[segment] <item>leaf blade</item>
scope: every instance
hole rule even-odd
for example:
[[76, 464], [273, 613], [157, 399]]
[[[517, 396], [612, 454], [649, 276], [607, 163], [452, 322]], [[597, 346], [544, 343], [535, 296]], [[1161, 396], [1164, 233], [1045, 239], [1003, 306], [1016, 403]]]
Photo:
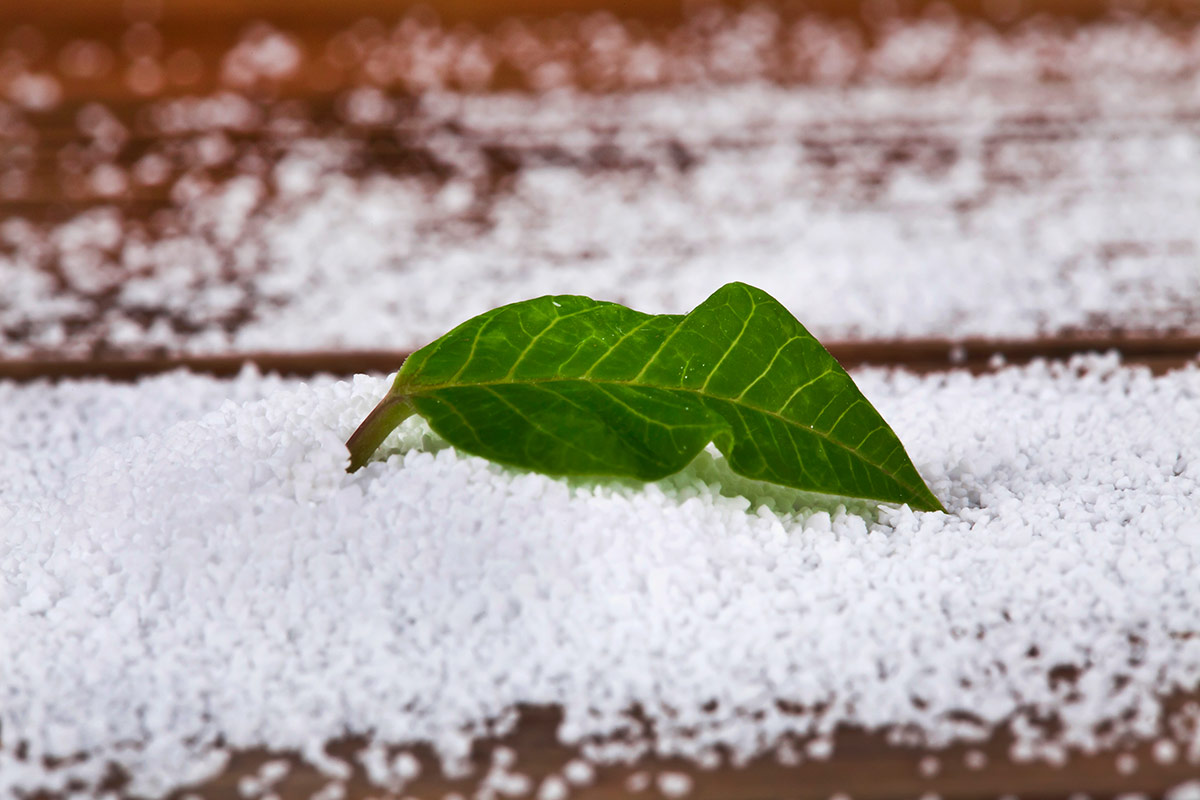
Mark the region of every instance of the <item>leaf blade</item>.
[[[729, 328], [731, 318], [750, 318], [755, 342], [780, 341], [775, 347], [766, 346], [757, 356], [782, 374], [774, 381], [760, 381], [752, 393], [753, 379], [739, 394], [738, 411], [721, 413], [732, 424], [743, 423], [743, 436], [734, 435], [731, 447], [721, 448], [735, 471], [747, 473], [758, 459], [748, 458], [743, 442], [753, 442], [768, 467], [751, 476], [815, 491], [897, 501], [901, 498], [915, 507], [934, 510], [942, 507], [920, 477], [892, 430], [856, 387], [851, 377], [786, 309], [767, 293], [743, 284], [729, 284], [696, 309], [683, 324], [710, 329]], [[732, 395], [744, 375], [730, 375], [724, 382], [728, 390], [720, 393], [721, 378], [708, 380], [708, 395]], [[775, 435], [752, 435], [751, 425], [761, 425]], [[788, 347], [799, 351], [790, 357], [777, 358]], [[757, 416], [751, 424], [744, 420], [747, 410]], [[815, 475], [822, 461], [832, 468]], [[796, 472], [808, 474], [798, 480], [793, 478]], [[716, 399], [709, 398], [710, 408], [719, 404]], [[758, 367], [741, 372], [754, 375]], [[711, 318], [725, 316], [723, 323]], [[874, 434], [880, 441], [870, 442]]]
[[553, 474], [594, 474], [656, 479], [679, 470], [712, 440], [740, 474], [807, 490], [907, 503], [922, 510], [941, 510], [941, 505], [918, 474], [893, 431], [859, 391], [848, 374], [783, 306], [760, 289], [734, 282], [723, 287], [685, 316], [643, 314], [620, 305], [573, 296], [545, 297], [501, 307], [469, 320], [412, 356], [401, 368], [389, 396], [408, 398], [433, 429], [457, 447], [505, 463]]

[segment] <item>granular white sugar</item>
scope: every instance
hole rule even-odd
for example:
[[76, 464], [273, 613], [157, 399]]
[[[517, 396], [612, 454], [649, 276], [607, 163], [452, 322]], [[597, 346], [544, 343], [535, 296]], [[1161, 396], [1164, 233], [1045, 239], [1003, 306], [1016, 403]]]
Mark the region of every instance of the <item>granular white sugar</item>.
[[[428, 740], [451, 766], [467, 755], [472, 738], [511, 727], [515, 704], [558, 704], [565, 715], [560, 737], [569, 744], [630, 727], [635, 705], [657, 735], [642, 745], [661, 754], [697, 758], [719, 746], [736, 759], [769, 750], [785, 735], [824, 742], [837, 725], [901, 726], [932, 745], [979, 738], [1001, 723], [1032, 749], [1091, 748], [1171, 731], [1183, 757], [1200, 758], [1195, 712], [1165, 721], [1159, 696], [1200, 683], [1200, 368], [1157, 377], [1096, 356], [1064, 366], [1030, 365], [985, 376], [858, 372], [855, 379], [892, 425], [949, 513], [942, 514], [799, 494], [734, 477], [709, 453], [677, 476], [654, 484], [555, 479], [498, 466], [442, 446], [414, 419], [389, 440], [375, 463], [348, 476], [343, 440], [387, 387], [383, 378], [303, 383], [245, 374], [227, 383], [177, 373], [121, 388], [90, 380], [59, 385], [2, 386], [6, 458], [0, 460], [0, 523], [7, 544], [0, 558], [0, 793], [101, 781], [109, 760], [130, 771], [133, 791], [155, 794], [222, 769], [227, 748], [265, 746], [316, 755], [327, 740], [357, 731], [389, 744]], [[553, 797], [566, 782], [539, 785], [506, 773], [504, 787]], [[42, 757], [78, 754], [84, 759], [49, 771]], [[1033, 723], [1050, 715], [1061, 721], [1057, 733]]]
[[22, 503], [43, 490], [60, 485], [69, 466], [102, 447], [117, 446], [132, 438], [152, 435], [177, 423], [198, 418], [227, 401], [245, 403], [259, 400], [295, 384], [273, 376], [259, 376], [249, 367], [237, 381], [218, 381], [184, 372], [144, 380], [139, 384], [104, 383], [100, 381], [21, 384], [0, 381], [0, 453], [4, 453], [0, 470], [0, 509]]

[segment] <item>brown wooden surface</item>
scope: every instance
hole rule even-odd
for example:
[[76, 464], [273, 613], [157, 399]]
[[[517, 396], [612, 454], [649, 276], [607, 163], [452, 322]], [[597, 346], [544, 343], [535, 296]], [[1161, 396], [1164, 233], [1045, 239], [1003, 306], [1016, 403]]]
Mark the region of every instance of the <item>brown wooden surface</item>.
[[[607, 12], [626, 17], [672, 22], [679, 19], [689, 10], [701, 5], [693, 0], [471, 0], [344, 0], [334, 3], [323, 0], [260, 0], [252, 4], [230, 0], [84, 0], [9, 0], [0, 6], [0, 24], [14, 25], [27, 22], [83, 31], [118, 20], [153, 18], [165, 27], [195, 30], [241, 24], [249, 17], [288, 21], [304, 20], [315, 25], [330, 25], [355, 17], [387, 18], [418, 9], [431, 11], [448, 22], [489, 23], [516, 15], [537, 16]], [[1002, 21], [1008, 22], [1040, 14], [1063, 15], [1078, 19], [1095, 19], [1115, 12], [1192, 19], [1200, 13], [1200, 8], [1187, 0], [1141, 0], [1137, 2], [1115, 2], [1111, 0], [1021, 0], [1009, 4], [980, 0], [953, 0], [944, 4], [976, 17], [996, 17], [999, 10]], [[889, 0], [883, 4], [869, 0], [808, 0], [786, 4], [826, 15], [849, 17], [887, 13], [918, 14], [938, 5], [934, 0]], [[749, 7], [752, 0], [743, 0], [725, 4]]]
[[[978, 374], [1008, 364], [1023, 364], [1038, 359], [1062, 361], [1079, 354], [1116, 352], [1126, 364], [1144, 365], [1159, 373], [1194, 362], [1200, 354], [1200, 337], [1186, 336], [1167, 337], [1097, 335], [1038, 339], [970, 339], [958, 341], [942, 339], [894, 341], [828, 341], [827, 348], [846, 369], [865, 366], [896, 367], [923, 374], [961, 368]], [[348, 376], [360, 373], [388, 373], [397, 370], [407, 355], [406, 351], [376, 350], [347, 350], [316, 352], [250, 352], [213, 355], [170, 355], [123, 358], [56, 358], [0, 359], [0, 380], [28, 381], [98, 378], [124, 382], [179, 369], [220, 377], [232, 377], [250, 363], [263, 372], [299, 377], [322, 374]]]
[[[96, 78], [61, 78], [62, 100], [54, 109], [27, 114], [28, 136], [19, 132], [11, 142], [0, 127], [0, 175], [8, 157], [28, 166], [28, 187], [18, 195], [0, 201], [0, 220], [15, 216], [47, 228], [95, 207], [118, 208], [128, 229], [151, 239], [181, 211], [170, 198], [170, 188], [181, 175], [219, 182], [238, 172], [247, 157], [256, 159], [266, 173], [294, 140], [308, 136], [344, 139], [360, 174], [410, 175], [435, 186], [455, 176], [452, 167], [438, 160], [429, 139], [448, 136], [488, 165], [481, 207], [502, 198], [518, 173], [550, 161], [580, 173], [677, 169], [661, 151], [624, 143], [577, 152], [553, 140], [554, 130], [475, 131], [464, 125], [435, 127], [416, 107], [401, 126], [366, 127], [349, 124], [339, 115], [338, 92], [363, 77], [352, 69], [330, 72], [321, 55], [333, 36], [351, 27], [365, 3], [385, 30], [409, 5], [352, 0], [348, 4], [288, 5], [267, 3], [250, 8], [227, 0], [209, 4], [192, 0], [161, 4], [137, 0], [90, 3], [38, 3], [22, 0], [0, 4], [0, 45], [26, 52], [32, 68], [54, 72], [59, 54], [80, 34], [109, 43], [115, 66]], [[164, 134], [146, 121], [147, 110], [164, 98], [202, 95], [222, 88], [219, 77], [221, 58], [254, 18], [277, 10], [283, 16], [276, 20], [303, 43], [308, 57], [294, 76], [255, 90], [252, 98], [265, 111], [296, 105], [298, 132], [283, 137], [262, 129], [228, 131], [230, 155], [219, 164], [199, 166], [180, 154], [206, 131]], [[880, 131], [879, 119], [841, 120], [836, 130], [806, 130], [795, 148], [814, 180], [840, 201], [877, 212], [873, 198], [915, 161], [955, 160], [958, 142], [934, 120], [915, 120]], [[982, 144], [983, 189], [959, 209], [945, 209], [969, 224], [972, 204], [984, 204], [998, 192], [1036, 192], [1039, 184], [1054, 181], [1053, 164], [1088, 142], [1089, 119], [1020, 113], [999, 121]], [[109, 340], [105, 320], [111, 311], [145, 326], [161, 321], [184, 337], [198, 325], [177, 307], [124, 304], [117, 290], [75, 282], [52, 259], [43, 267], [62, 284], [61, 293], [87, 309], [62, 320], [72, 339], [61, 348], [20, 349], [19, 356], [49, 359], [46, 370], [70, 373], [83, 367], [58, 360], [83, 356], [116, 362], [111, 368], [128, 372], [127, 357], [169, 357], [165, 349], [153, 352]], [[200, 71], [185, 82], [167, 77], [160, 92], [145, 97], [128, 86], [121, 40], [130, 20], [152, 20], [161, 40], [157, 50], [164, 61], [184, 50], [199, 58]], [[87, 177], [97, 164], [113, 165], [127, 174], [148, 154], [160, 155], [169, 165], [167, 177], [151, 186], [133, 181], [116, 197], [97, 194]], [[1066, 260], [1094, 258], [1152, 269], [1163, 253], [1190, 243], [1121, 240], [1101, 243], [1103, 252], [1072, 252]], [[80, 114], [97, 100], [124, 126], [127, 135], [114, 152], [102, 152], [80, 128]], [[235, 285], [240, 301], [215, 320], [202, 321], [234, 336], [269, 299], [262, 298], [252, 280]], [[669, 29], [683, 2], [637, 4], [640, 31], [651, 38]], [[892, 356], [915, 366], [945, 364], [946, 343], [912, 343]], [[830, 4], [849, 19], [867, 19], [869, 9], [914, 10], [912, 3]], [[496, 22], [487, 15], [520, 10], [520, 5], [468, 2], [482, 29]], [[1082, 336], [1119, 336], [1123, 321], [1099, 314]], [[1164, 121], [1186, 134], [1196, 130], [1195, 109], [1184, 109]], [[1111, 9], [1106, 3], [1073, 1], [1075, 18], [1089, 18]], [[33, 338], [19, 323], [0, 339], [20, 345]], [[523, 86], [523, 77], [500, 69], [495, 87]], [[1018, 4], [1024, 15], [1056, 11], [1053, 2]], [[5, 374], [31, 374], [41, 368], [20, 362], [0, 366]], [[571, 9], [573, 0], [536, 0], [545, 11]], [[1200, 308], [1187, 307], [1183, 323], [1194, 332], [1200, 324]], [[1068, 88], [1047, 90], [1046, 104], [1072, 99]], [[1151, 16], [1176, 5], [1151, 2], [1138, 7]], [[812, 6], [778, 3], [781, 14], [795, 15]], [[567, 30], [566, 38], [578, 37], [575, 27], [547, 23], [546, 31]], [[752, 130], [732, 146], [756, 147]], [[888, 208], [897, 215], [927, 213], [919, 209]], [[434, 6], [450, 16], [456, 0]], [[1146, 89], [1170, 90], [1167, 79]], [[201, 370], [230, 369], [217, 361]], [[279, 370], [305, 370], [279, 361]], [[403, 98], [403, 86], [387, 89]], [[770, 77], [803, 80], [803, 75]], [[1043, 346], [1017, 343], [1015, 349]]]
[[[38, 116], [29, 189], [17, 198], [0, 201], [0, 219], [18, 215], [44, 230], [98, 206], [120, 210], [124, 237], [152, 239], [175, 222], [183, 210], [171, 200], [170, 186], [183, 175], [218, 183], [236, 172], [243, 157], [253, 157], [264, 172], [288, 151], [289, 142], [258, 129], [230, 134], [230, 157], [221, 164], [202, 168], [172, 154], [191, 144], [195, 136], [158, 134], [137, 123], [144, 105], [116, 80], [105, 88], [118, 96], [107, 105], [130, 129], [129, 138], [110, 162], [127, 171], [149, 152], [161, 153], [169, 167], [168, 177], [153, 186], [134, 183], [118, 197], [97, 196], [64, 153], [87, 153], [87, 139], [77, 130], [76, 117], [87, 104], [87, 86], [79, 83], [61, 107]], [[448, 135], [415, 112], [402, 131], [350, 127], [337, 117], [336, 102], [301, 81], [279, 90], [303, 101], [302, 136], [338, 138], [353, 154], [352, 178], [372, 174], [412, 176], [435, 188], [452, 176], [451, 168], [430, 154], [429, 137], [453, 135], [461, 147], [487, 163], [489, 172], [480, 191], [482, 214], [488, 203], [502, 202], [515, 174], [540, 168], [547, 158], [576, 173], [670, 170], [668, 144], [572, 150], [555, 143], [553, 130], [483, 131], [464, 129]], [[182, 304], [126, 302], [116, 286], [97, 288], [63, 270], [51, 252], [42, 266], [59, 284], [57, 291], [78, 309], [62, 319], [72, 338], [63, 347], [1, 352], [0, 375], [33, 375], [39, 370], [73, 375], [90, 368], [67, 359], [91, 357], [126, 372], [134, 367], [124, 361], [132, 357], [166, 358], [173, 353], [112, 340], [105, 320], [112, 311], [145, 326], [162, 321], [184, 339], [197, 325]], [[902, 217], [925, 211], [875, 205], [870, 193], [894, 177], [867, 165], [889, 163], [890, 154], [928, 150], [931, 131], [913, 123], [879, 133], [867, 119], [846, 121], [841, 131], [810, 131], [796, 149], [815, 181], [829, 184], [828, 192], [853, 207]], [[982, 163], [985, 181], [978, 202], [1020, 184], [1021, 191], [1036, 192], [1040, 182], [1053, 180], [1042, 173], [1038, 159], [1056, 151], [1065, 152], [1086, 142], [1089, 119], [1078, 119], [1065, 126], [1047, 118], [1006, 121], [987, 141], [989, 147], [1009, 154], [998, 164]], [[1130, 356], [1168, 358], [1200, 350], [1200, 339], [1166, 331], [1160, 339], [1126, 326], [1120, 317], [1093, 312], [1087, 329], [1057, 338], [1008, 342], [964, 341], [968, 360], [1002, 352], [1016, 359], [1116, 347]], [[1095, 242], [1081, 240], [1071, 259], [1097, 259], [1128, 272], [1133, 265], [1149, 276], [1167, 252], [1174, 258], [1192, 258], [1188, 242], [1119, 240]], [[853, 363], [898, 360], [915, 367], [936, 368], [949, 362], [950, 342], [909, 340], [904, 343], [847, 343], [838, 349]], [[262, 297], [256, 282], [243, 276], [204, 278], [205, 287], [224, 281], [238, 293], [238, 302], [209, 323], [233, 337], [274, 299]], [[1200, 303], [1183, 297], [1168, 313], [1193, 334], [1200, 326]], [[20, 325], [0, 332], [0, 340], [22, 345], [31, 332]], [[231, 261], [231, 246], [211, 246], [214, 257]], [[285, 361], [271, 361], [284, 371], [314, 371]], [[198, 362], [200, 371], [231, 369], [216, 362]], [[969, 228], [972, 210], [950, 210]], [[460, 227], [452, 229], [464, 241], [477, 234]], [[45, 368], [18, 360], [32, 357], [46, 362]], [[161, 370], [152, 359], [138, 369]], [[1200, 129], [1194, 120], [1180, 130]]]
[[[633, 764], [599, 768], [594, 784], [572, 788], [571, 798], [581, 800], [662, 796], [653, 788], [638, 794], [628, 793], [625, 781], [635, 772], [683, 771], [695, 779], [689, 800], [825, 800], [840, 794], [859, 800], [886, 800], [937, 795], [943, 798], [983, 799], [1013, 796], [1026, 800], [1067, 797], [1082, 793], [1096, 800], [1134, 793], [1158, 798], [1180, 784], [1200, 776], [1200, 764], [1182, 758], [1166, 765], [1155, 760], [1150, 743], [1133, 743], [1128, 747], [1091, 754], [1072, 753], [1061, 765], [1042, 762], [1015, 763], [1008, 755], [1011, 740], [1004, 735], [938, 750], [888, 744], [882, 733], [847, 729], [837, 732], [835, 754], [827, 760], [807, 759], [797, 766], [782, 766], [770, 755], [739, 768], [726, 765], [707, 771], [680, 759], [645, 758]], [[492, 749], [499, 745], [513, 748], [519, 754], [513, 770], [531, 777], [535, 788], [543, 777], [558, 773], [575, 754], [558, 743], [554, 733], [561, 716], [553, 708], [523, 708], [521, 723], [512, 735], [478, 746], [473, 755], [475, 774], [463, 780], [445, 780], [428, 750], [416, 750], [423, 765], [422, 775], [396, 796], [438, 800], [451, 791], [469, 797], [486, 771]], [[212, 800], [235, 800], [239, 777], [253, 775], [263, 762], [282, 757], [293, 763], [293, 771], [277, 788], [282, 797], [306, 797], [326, 785], [330, 779], [311, 768], [300, 764], [293, 754], [257, 750], [238, 753], [221, 776], [175, 795], [195, 792]], [[380, 797], [380, 790], [370, 785], [353, 758], [362, 740], [349, 739], [333, 744], [327, 751], [355, 766], [355, 774], [347, 784], [349, 798]], [[1118, 766], [1118, 755], [1136, 758], [1137, 768], [1126, 774]], [[922, 774], [921, 763], [932, 756], [937, 762], [936, 774]], [[1181, 694], [1166, 702], [1177, 707], [1185, 698]]]

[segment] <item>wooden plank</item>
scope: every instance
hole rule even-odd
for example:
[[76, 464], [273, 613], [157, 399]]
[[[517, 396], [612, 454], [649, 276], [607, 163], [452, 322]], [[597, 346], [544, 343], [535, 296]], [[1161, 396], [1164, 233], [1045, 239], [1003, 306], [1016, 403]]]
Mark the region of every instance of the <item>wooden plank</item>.
[[[1091, 112], [1069, 85], [1038, 84], [1027, 91], [1045, 101], [1012, 104], [980, 136], [962, 134], [968, 120], [938, 120], [932, 113], [895, 121], [843, 110], [842, 117], [763, 134], [747, 124], [730, 143], [715, 133], [710, 141], [689, 142], [686, 160], [722, 159], [722, 149], [794, 147], [798, 176], [816, 197], [893, 223], [908, 220], [920, 232], [930, 218], [954, 218], [960, 230], [990, 230], [1009, 206], [995, 198], [1045, 195], [1071, 209], [1096, 196], [1126, 197], [1130, 209], [1154, 198], [1154, 185], [1114, 170], [1082, 168], [1079, 152], [1143, 152], [1170, 134], [1183, 140], [1200, 132], [1194, 101], [1177, 78], [1148, 78], [1139, 94], [1180, 100], [1133, 122], [1117, 114]], [[0, 201], [0, 218], [25, 217], [49, 244], [41, 268], [52, 274], [63, 310], [56, 320], [32, 307], [24, 320], [18, 307], [0, 337], [17, 352], [57, 357], [51, 345], [38, 352], [45, 326], [61, 322], [63, 349], [108, 359], [135, 354], [138, 334], [117, 342], [113, 319], [148, 329], [153, 322], [170, 326], [173, 346], [201, 325], [235, 340], [241, 327], [296, 299], [265, 297], [256, 276], [208, 276], [204, 288], [228, 287], [237, 303], [197, 323], [179, 309], [188, 305], [189, 287], [170, 301], [125, 299], [117, 288], [61, 267], [53, 226], [96, 206], [119, 209], [123, 239], [153, 239], [163, 228], [157, 221], [186, 215], [186, 206], [170, 194], [182, 174], [212, 181], [218, 188], [241, 168], [242, 157], [253, 157], [265, 174], [287, 152], [288, 140], [263, 127], [219, 135], [231, 154], [220, 163], [206, 166], [183, 154], [201, 135], [159, 131], [144, 120], [160, 97], [137, 97], [115, 70], [100, 82], [64, 81], [65, 100], [52, 111], [26, 115], [36, 135], [21, 145], [33, 166], [16, 168], [30, 183], [21, 193]], [[654, 186], [656, 171], [683, 170], [669, 156], [670, 132], [633, 130], [614, 144], [591, 148], [566, 146], [572, 134], [594, 134], [589, 124], [620, 125], [619, 119], [583, 115], [560, 126], [512, 121], [490, 127], [456, 123], [452, 129], [417, 108], [396, 124], [357, 127], [338, 117], [334, 91], [312, 84], [303, 67], [296, 81], [272, 90], [255, 108], [266, 113], [276, 97], [302, 100], [304, 131], [344, 141], [351, 154], [347, 175], [397, 175], [435, 188], [464, 175], [436, 159], [436, 141], [451, 138], [486, 174], [476, 178], [480, 215], [454, 241], [468, 251], [478, 240], [485, 262], [490, 231], [486, 208], [506, 201], [512, 186], [552, 164], [577, 176], [633, 174]], [[1157, 269], [1192, 259], [1196, 243], [1173, 223], [1129, 231], [1121, 211], [1105, 200], [1088, 213], [1117, 219], [1110, 240], [1102, 229], [1068, 242], [1072, 250], [1045, 256], [1047, 276], [1062, 270], [1065, 283], [1081, 284], [1096, 274], [1107, 284], [1154, 274]], [[923, 188], [939, 189], [941, 149], [963, 172], [979, 171], [980, 188], [957, 199], [949, 189], [916, 202], [891, 196], [893, 185], [916, 178]], [[78, 122], [88, 103], [101, 98], [127, 131], [116, 152], [100, 159]], [[1200, 305], [1183, 289], [1174, 298], [1158, 297], [1160, 317], [1180, 331], [1200, 327]], [[643, 252], [649, 265], [670, 264], [693, 238], [669, 233]], [[237, 35], [226, 29], [225, 45], [198, 40], [209, 65], [205, 85], [169, 88], [168, 94], [215, 88], [218, 57]], [[127, 186], [113, 197], [100, 194], [88, 177], [93, 160], [115, 167]], [[1151, 323], [1096, 311], [1083, 322], [1096, 336], [1116, 327]], [[141, 185], [134, 168], [149, 152], [161, 157], [165, 177], [156, 185]], [[233, 247], [217, 241], [197, 246], [222, 266], [231, 262]], [[443, 229], [435, 218], [415, 240], [426, 241]], [[324, 342], [280, 341], [282, 345], [319, 348]], [[112, 264], [119, 268], [124, 242], [113, 249]], [[8, 173], [3, 165], [6, 142], [0, 137], [0, 173]], [[201, 240], [203, 232], [184, 223], [184, 232]], [[1070, 113], [1039, 113], [1041, 107], [1073, 109]], [[254, 221], [279, 211], [268, 203]], [[947, 362], [944, 354], [931, 357], [934, 367]]]
[[[106, 0], [43, 3], [36, 0], [10, 0], [0, 6], [0, 25], [30, 23], [58, 28], [84, 30], [133, 19], [153, 19], [167, 28], [219, 28], [249, 19], [300, 20], [316, 26], [357, 17], [393, 17], [418, 8], [434, 13], [447, 22], [489, 23], [515, 15], [538, 17], [603, 11], [626, 17], [657, 21], [675, 21], [696, 4], [683, 0], [438, 0], [393, 0], [343, 0], [335, 4], [321, 0], [260, 0], [252, 5], [236, 0], [173, 0], [169, 2]], [[835, 17], [856, 18], [882, 10], [902, 14], [920, 14], [935, 6], [950, 7], [966, 15], [982, 18], [996, 17], [998, 12], [1010, 22], [1045, 13], [1081, 19], [1097, 19], [1123, 7], [1105, 0], [1034, 0], [1022, 3], [1000, 4], [986, 0], [894, 0], [886, 4], [840, 0], [806, 0], [804, 7], [811, 12]], [[1184, 0], [1142, 0], [1136, 8], [1141, 15], [1173, 18], [1196, 18], [1197, 6]], [[750, 0], [726, 1], [725, 5], [746, 7], [753, 4]]]
[[[1061, 763], [1013, 761], [1009, 755], [1012, 739], [1008, 734], [994, 734], [977, 743], [963, 743], [939, 749], [889, 744], [886, 733], [845, 727], [836, 732], [834, 754], [827, 759], [805, 758], [799, 765], [785, 766], [769, 755], [736, 768], [727, 764], [706, 771], [685, 760], [648, 756], [632, 764], [600, 767], [592, 785], [572, 787], [571, 800], [604, 800], [640, 796], [628, 790], [628, 779], [635, 773], [683, 772], [694, 780], [688, 800], [824, 800], [843, 794], [858, 800], [882, 800], [936, 795], [946, 800], [1015, 796], [1027, 800], [1038, 798], [1065, 798], [1081, 793], [1095, 798], [1134, 793], [1160, 797], [1176, 786], [1200, 775], [1200, 765], [1183, 755], [1166, 764], [1155, 756], [1153, 742], [1131, 743], [1128, 747], [1089, 754], [1073, 752]], [[509, 747], [518, 754], [513, 770], [529, 777], [534, 788], [548, 775], [557, 774], [578, 752], [559, 743], [555, 734], [562, 714], [553, 707], [521, 708], [521, 721], [510, 735], [478, 743], [472, 755], [474, 771], [467, 779], [447, 780], [427, 746], [409, 749], [422, 763], [422, 775], [395, 796], [437, 800], [454, 791], [468, 797], [476, 790], [496, 747]], [[330, 781], [292, 752], [257, 749], [237, 752], [221, 774], [188, 790], [211, 800], [242, 800], [237, 783], [268, 761], [283, 758], [292, 765], [290, 775], [274, 789], [281, 799], [307, 798]], [[383, 792], [370, 784], [353, 755], [366, 743], [363, 738], [349, 738], [330, 744], [328, 752], [347, 761], [355, 771], [346, 785], [347, 798], [379, 797]], [[1164, 703], [1174, 709], [1198, 694], [1176, 694]], [[653, 787], [641, 796], [661, 796]]]

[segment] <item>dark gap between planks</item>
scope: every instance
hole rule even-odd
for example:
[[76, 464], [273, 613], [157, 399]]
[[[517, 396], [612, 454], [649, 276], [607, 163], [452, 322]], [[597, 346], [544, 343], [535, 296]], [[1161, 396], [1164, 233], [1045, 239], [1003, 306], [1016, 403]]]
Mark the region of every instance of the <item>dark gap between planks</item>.
[[[894, 367], [922, 373], [962, 369], [976, 374], [993, 370], [1001, 363], [1020, 364], [1039, 359], [1062, 361], [1079, 354], [1116, 351], [1127, 364], [1149, 366], [1157, 375], [1195, 361], [1200, 353], [1200, 336], [1162, 338], [1145, 336], [1093, 336], [1044, 339], [969, 339], [956, 342], [942, 339], [894, 341], [832, 342], [826, 346], [845, 368], [867, 366]], [[389, 373], [398, 369], [408, 352], [391, 350], [348, 350], [344, 351], [249, 352], [218, 355], [180, 355], [104, 358], [48, 358], [0, 359], [0, 380], [21, 381], [97, 378], [125, 383], [178, 369], [220, 377], [234, 377], [249, 363], [263, 372], [303, 378], [323, 374], [346, 376], [361, 373]]]

